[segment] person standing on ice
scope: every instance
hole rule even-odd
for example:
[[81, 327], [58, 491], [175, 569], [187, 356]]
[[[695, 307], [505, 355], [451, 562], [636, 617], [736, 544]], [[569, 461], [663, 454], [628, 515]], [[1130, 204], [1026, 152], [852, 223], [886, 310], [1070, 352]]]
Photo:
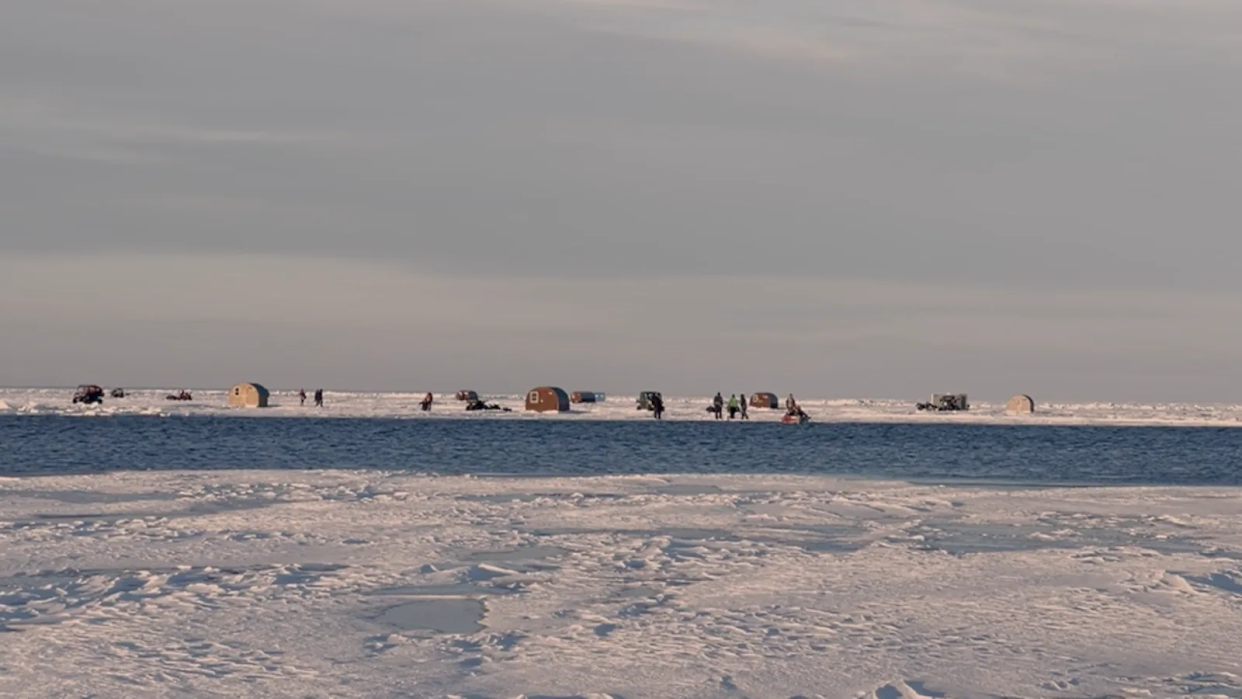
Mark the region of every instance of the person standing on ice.
[[733, 420], [739, 411], [738, 399], [736, 394], [732, 394], [728, 402], [727, 407], [729, 415], [729, 420]]
[[317, 389], [314, 393], [314, 398], [315, 406], [322, 408], [323, 406], [323, 389]]
[[420, 403], [420, 408], [424, 411], [430, 412], [433, 401], [433, 394], [430, 392], [428, 392]]
[[740, 420], [748, 420], [748, 405], [747, 398], [746, 394], [742, 393], [739, 400], [740, 408]]
[[785, 402], [785, 406], [788, 414], [792, 415], [798, 413], [798, 407], [794, 397], [792, 393], [790, 393], [787, 398]]
[[662, 397], [660, 394], [656, 394], [651, 397], [650, 401], [654, 416], [658, 420], [662, 419], [664, 408]]
[[307, 396], [304, 389], [299, 389], [298, 395], [300, 402], [300, 406], [304, 407]]
[[712, 409], [715, 414], [715, 418], [718, 420], [722, 419], [724, 400], [720, 392], [717, 392], [713, 398]]

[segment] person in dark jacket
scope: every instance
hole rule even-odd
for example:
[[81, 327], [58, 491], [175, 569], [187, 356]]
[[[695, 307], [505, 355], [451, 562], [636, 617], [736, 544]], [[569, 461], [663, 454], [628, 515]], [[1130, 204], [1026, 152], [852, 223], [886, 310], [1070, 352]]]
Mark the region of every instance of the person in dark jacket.
[[316, 407], [323, 408], [323, 389], [316, 389], [314, 393], [314, 402]]
[[712, 409], [715, 414], [717, 420], [722, 419], [724, 400], [720, 392], [717, 392], [713, 398]]
[[742, 393], [740, 397], [740, 420], [748, 420], [748, 403], [746, 394]]
[[430, 392], [428, 392], [420, 403], [421, 410], [425, 411], [430, 412], [433, 402], [433, 394]]
[[664, 411], [664, 406], [662, 396], [657, 393], [650, 398], [651, 405], [655, 419], [661, 419]]
[[305, 406], [305, 401], [307, 397], [306, 393], [303, 389], [299, 389], [298, 395], [300, 402], [300, 406]]

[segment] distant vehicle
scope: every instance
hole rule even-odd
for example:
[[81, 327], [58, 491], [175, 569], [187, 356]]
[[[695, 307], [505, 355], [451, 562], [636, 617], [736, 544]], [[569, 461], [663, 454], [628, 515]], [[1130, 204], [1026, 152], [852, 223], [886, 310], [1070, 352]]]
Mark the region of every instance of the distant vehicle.
[[472, 390], [459, 390], [455, 395], [456, 400], [464, 402], [475, 401], [479, 399], [478, 394]]
[[72, 403], [76, 404], [80, 403], [87, 404], [102, 403], [105, 395], [103, 388], [96, 385], [80, 385], [73, 396]]
[[166, 396], [166, 400], [173, 401], [193, 401], [191, 393], [185, 390], [183, 390], [176, 394], [169, 394]]
[[662, 393], [655, 391], [645, 391], [640, 393], [637, 399], [637, 410], [655, 410], [651, 400], [658, 395], [662, 398]]
[[929, 402], [924, 402], [916, 403], [916, 409], [920, 411], [935, 411], [939, 412], [954, 411], [965, 411], [969, 410], [969, 404], [966, 394], [934, 394]]
[[512, 412], [511, 408], [501, 406], [494, 403], [488, 403], [476, 398], [470, 400], [465, 407], [465, 411], [493, 411]]
[[114, 388], [110, 394], [112, 398], [124, 398], [126, 395], [124, 388]]

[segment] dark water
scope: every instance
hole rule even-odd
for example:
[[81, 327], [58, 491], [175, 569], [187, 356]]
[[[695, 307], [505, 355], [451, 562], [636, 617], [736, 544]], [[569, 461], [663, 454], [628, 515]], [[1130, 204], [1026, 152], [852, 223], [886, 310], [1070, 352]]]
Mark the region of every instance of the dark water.
[[100, 419], [48, 416], [0, 416], [0, 475], [180, 469], [385, 469], [446, 474], [535, 474], [578, 475], [668, 473], [824, 474], [946, 482], [966, 479], [1009, 482], [1242, 485], [1242, 428], [852, 424], [783, 425], [680, 422], [637, 422], [333, 419], [280, 419], [115, 417]]

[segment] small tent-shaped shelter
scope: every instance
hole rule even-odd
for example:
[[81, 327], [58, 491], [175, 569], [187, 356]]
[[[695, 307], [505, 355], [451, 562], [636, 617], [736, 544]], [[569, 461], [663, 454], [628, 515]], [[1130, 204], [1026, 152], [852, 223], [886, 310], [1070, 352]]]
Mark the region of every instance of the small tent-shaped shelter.
[[753, 408], [770, 409], [778, 409], [780, 406], [780, 401], [776, 394], [768, 392], [753, 393], [749, 401], [749, 406]]
[[570, 403], [590, 403], [603, 402], [604, 398], [604, 394], [598, 392], [578, 391], [570, 394]]
[[556, 387], [545, 386], [533, 389], [527, 393], [525, 407], [526, 411], [545, 412], [567, 412], [570, 408], [569, 395], [563, 390]]
[[1030, 414], [1035, 412], [1035, 405], [1033, 400], [1030, 396], [1021, 394], [1013, 397], [1009, 400], [1006, 406], [1007, 413], [1014, 414]]
[[229, 391], [228, 402], [229, 406], [264, 408], [268, 406], [270, 392], [260, 384], [252, 383], [242, 383], [235, 386]]

